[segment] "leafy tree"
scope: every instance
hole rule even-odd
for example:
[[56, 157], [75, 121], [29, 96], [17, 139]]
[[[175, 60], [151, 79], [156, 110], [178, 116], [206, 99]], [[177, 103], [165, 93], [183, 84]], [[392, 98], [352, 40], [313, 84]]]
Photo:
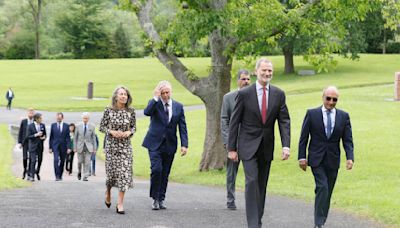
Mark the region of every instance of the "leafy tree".
[[[308, 15], [312, 18], [328, 18], [342, 17], [342, 20], [355, 20], [364, 16], [369, 10], [369, 0], [360, 0], [357, 5], [350, 1], [332, 0], [333, 1], [315, 0], [300, 4], [300, 1], [291, 0], [299, 6], [288, 10], [279, 1], [273, 0], [209, 0], [203, 1], [193, 0], [179, 1], [182, 7], [177, 12], [175, 17], [166, 30], [159, 30], [154, 23], [154, 16], [152, 16], [153, 0], [120, 0], [122, 6], [135, 12], [143, 29], [150, 40], [155, 55], [183, 86], [203, 101], [206, 107], [207, 123], [203, 154], [199, 169], [203, 170], [214, 169], [222, 169], [226, 158], [226, 153], [223, 148], [220, 135], [220, 109], [223, 95], [229, 91], [231, 78], [232, 62], [234, 58], [242, 58], [248, 55], [258, 55], [266, 50], [265, 46], [271, 46], [276, 45], [279, 36], [291, 29], [291, 24], [295, 21], [301, 19], [304, 15]], [[198, 75], [186, 67], [177, 57], [176, 53], [203, 39], [208, 39], [211, 55], [211, 61], [208, 75]], [[332, 43], [338, 43], [331, 37], [325, 35], [313, 40], [311, 46], [307, 51], [308, 61], [316, 64], [320, 59], [325, 60], [330, 58], [329, 54], [338, 49], [335, 45], [326, 45]], [[311, 31], [303, 30], [313, 34], [321, 31]], [[318, 21], [313, 21], [309, 23], [318, 23]]]
[[17, 34], [16, 34], [11, 41], [11, 43], [5, 53], [5, 58], [10, 59], [31, 59], [35, 57], [35, 48], [34, 50], [35, 44], [35, 40], [34, 36], [30, 33], [26, 32], [21, 32]]
[[122, 58], [127, 58], [131, 57], [131, 47], [130, 43], [129, 38], [126, 33], [121, 23], [116, 30], [114, 36], [114, 40], [116, 48], [115, 53], [117, 57]]
[[64, 35], [64, 39], [68, 49], [74, 54], [75, 58], [107, 58], [111, 56], [111, 52], [112, 42], [105, 28], [104, 7], [104, 2], [101, 0], [75, 0], [69, 6], [67, 11], [59, 17], [56, 23]]

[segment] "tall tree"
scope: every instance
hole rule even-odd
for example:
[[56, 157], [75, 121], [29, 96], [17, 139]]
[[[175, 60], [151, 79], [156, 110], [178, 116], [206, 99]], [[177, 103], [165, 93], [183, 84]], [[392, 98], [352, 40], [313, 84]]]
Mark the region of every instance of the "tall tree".
[[123, 27], [122, 23], [120, 23], [114, 34], [114, 40], [116, 49], [115, 52], [116, 56], [120, 58], [127, 58], [131, 57], [131, 47], [130, 43], [129, 38], [126, 33]]
[[28, 1], [30, 8], [30, 13], [32, 14], [34, 23], [35, 37], [35, 59], [40, 59], [40, 27], [42, 8], [42, 0], [28, 0]]
[[107, 58], [111, 56], [112, 43], [108, 33], [105, 28], [104, 0], [74, 0], [66, 11], [58, 17], [56, 24], [64, 34], [65, 42], [74, 55], [75, 58]]
[[[154, 19], [151, 15], [154, 0], [121, 0], [120, 2], [127, 8], [135, 12], [143, 29], [147, 35], [152, 45], [154, 53], [160, 61], [184, 87], [203, 101], [206, 108], [206, 134], [202, 158], [199, 170], [222, 169], [226, 160], [226, 153], [221, 142], [220, 129], [220, 112], [223, 95], [229, 91], [231, 78], [232, 62], [235, 57], [240, 58], [250, 54], [257, 55], [263, 52], [267, 45], [276, 44], [276, 38], [285, 31], [290, 23], [306, 14], [317, 14], [325, 11], [326, 16], [333, 15], [344, 16], [339, 12], [346, 7], [354, 8], [354, 4], [347, 1], [320, 1], [316, 0], [310, 1], [288, 11], [278, 0], [237, 0], [233, 1], [221, 0], [208, 0], [204, 1], [192, 0], [180, 1], [183, 7], [177, 13], [175, 19], [169, 25], [168, 29], [160, 32], [153, 24]], [[197, 75], [185, 66], [175, 55], [176, 51], [181, 50], [204, 38], [208, 38], [211, 54], [211, 62], [208, 76]], [[320, 44], [326, 39], [319, 39], [313, 42], [314, 48], [308, 48], [309, 60], [317, 62], [313, 57], [317, 54], [324, 56], [326, 51], [332, 50]], [[368, 8], [369, 1], [363, 0], [357, 6], [357, 10], [347, 11], [349, 17], [359, 18], [365, 15], [364, 8]]]

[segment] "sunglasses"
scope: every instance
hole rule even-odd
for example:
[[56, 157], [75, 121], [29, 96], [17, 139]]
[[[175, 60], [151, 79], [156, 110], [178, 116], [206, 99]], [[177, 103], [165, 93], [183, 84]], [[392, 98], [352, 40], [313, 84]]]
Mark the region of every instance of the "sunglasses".
[[249, 81], [250, 81], [250, 78], [242, 78], [239, 80], [246, 81], [244, 80]]
[[324, 98], [328, 101], [331, 101], [332, 99], [333, 102], [337, 102], [338, 98], [334, 97], [330, 97], [328, 96]]

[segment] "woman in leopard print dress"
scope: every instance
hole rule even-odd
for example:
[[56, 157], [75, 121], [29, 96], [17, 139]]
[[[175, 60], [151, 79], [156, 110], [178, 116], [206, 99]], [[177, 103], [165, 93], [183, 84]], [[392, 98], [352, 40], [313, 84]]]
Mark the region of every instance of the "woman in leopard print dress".
[[105, 203], [108, 208], [111, 204], [111, 188], [116, 186], [119, 190], [118, 201], [116, 208], [117, 213], [124, 214], [123, 203], [125, 191], [129, 188], [133, 188], [132, 171], [132, 148], [130, 140], [136, 129], [135, 110], [131, 106], [132, 98], [128, 89], [122, 86], [120, 86], [114, 91], [112, 99], [112, 106], [105, 109], [100, 125], [100, 131], [105, 133], [105, 146], [104, 150], [106, 159], [105, 163], [106, 169], [106, 198]]

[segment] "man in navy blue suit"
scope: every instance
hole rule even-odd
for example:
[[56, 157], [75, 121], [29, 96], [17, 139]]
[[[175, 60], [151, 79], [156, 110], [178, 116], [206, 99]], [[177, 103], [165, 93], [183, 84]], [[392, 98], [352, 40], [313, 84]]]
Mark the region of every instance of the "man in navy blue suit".
[[49, 152], [54, 154], [54, 169], [55, 173], [56, 181], [61, 181], [63, 173], [65, 161], [67, 153], [71, 153], [70, 142], [69, 125], [63, 122], [64, 117], [62, 112], [56, 113], [56, 118], [57, 122], [52, 124], [51, 127], [49, 145]]
[[155, 89], [153, 94], [154, 96], [149, 102], [147, 106], [144, 110], [144, 114], [150, 117], [150, 124], [148, 132], [144, 139], [142, 146], [148, 149], [151, 165], [151, 176], [150, 197], [153, 198], [152, 210], [166, 209], [164, 202], [168, 182], [168, 178], [177, 148], [177, 126], [179, 130], [181, 145], [181, 156], [183, 156], [187, 153], [188, 143], [188, 138], [184, 112], [183, 106], [178, 102], [171, 99], [172, 88], [170, 83], [166, 81], [161, 81]]
[[[347, 170], [351, 170], [354, 162], [352, 131], [349, 114], [341, 110], [335, 108], [339, 97], [339, 93], [336, 87], [330, 86], [324, 89], [322, 98], [323, 100], [323, 106], [313, 109], [307, 111], [302, 127], [299, 144], [299, 152], [298, 157], [299, 161], [299, 165], [302, 170], [306, 171], [307, 165], [311, 167], [314, 177], [316, 186], [315, 191], [315, 198], [314, 219], [315, 227], [323, 227], [326, 221], [328, 215], [330, 204], [330, 200], [337, 177], [340, 161], [340, 142], [341, 140], [347, 157], [346, 166]], [[306, 158], [306, 150], [308, 143], [308, 161]]]

